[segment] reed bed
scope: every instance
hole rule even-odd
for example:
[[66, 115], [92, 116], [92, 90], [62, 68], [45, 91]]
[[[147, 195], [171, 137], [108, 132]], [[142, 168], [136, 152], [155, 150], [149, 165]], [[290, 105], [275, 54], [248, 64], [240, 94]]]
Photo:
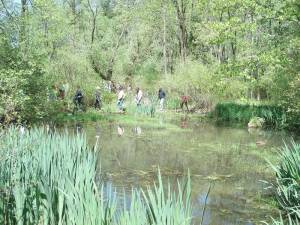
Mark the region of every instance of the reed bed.
[[273, 220], [273, 224], [289, 224], [291, 225], [296, 224], [300, 224], [300, 144], [293, 142], [289, 145], [285, 144], [280, 153], [280, 162], [278, 166], [271, 165], [276, 174], [275, 192], [277, 201], [279, 206], [283, 214], [286, 218], [285, 222], [282, 218], [278, 221]]
[[189, 175], [183, 185], [178, 182], [175, 192], [170, 185], [164, 186], [160, 173], [158, 175], [158, 183], [146, 189], [134, 189], [128, 196], [124, 193], [123, 198], [117, 197], [116, 190], [107, 187], [101, 182], [95, 182], [97, 175], [97, 160], [96, 153], [89, 149], [85, 136], [80, 134], [73, 136], [67, 134], [47, 133], [41, 129], [32, 129], [21, 133], [17, 128], [13, 127], [2, 132], [0, 142], [1, 159], [0, 166], [0, 224], [9, 225], [15, 224], [22, 225], [48, 225], [52, 224], [65, 225], [149, 225], [188, 225], [192, 223], [190, 196], [191, 194], [190, 180]]
[[290, 125], [291, 126], [294, 124], [286, 124], [289, 122], [287, 116], [286, 112], [281, 107], [269, 105], [263, 105], [243, 104], [233, 103], [230, 102], [226, 103], [218, 103], [216, 106], [214, 111], [211, 116], [215, 117], [218, 122], [236, 122], [244, 124], [247, 124], [252, 118], [256, 117], [263, 118], [266, 126], [278, 128], [285, 128]]

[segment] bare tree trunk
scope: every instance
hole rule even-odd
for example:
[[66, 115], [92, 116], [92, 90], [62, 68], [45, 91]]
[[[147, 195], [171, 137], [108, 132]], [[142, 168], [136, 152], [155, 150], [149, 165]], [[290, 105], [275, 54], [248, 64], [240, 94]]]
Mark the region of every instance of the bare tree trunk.
[[[234, 40], [231, 40], [230, 42], [232, 54], [232, 55], [235, 60], [236, 54], [236, 34], [237, 36], [236, 31], [234, 31], [234, 38], [235, 36]], [[228, 17], [230, 21], [231, 18], [231, 14], [229, 8], [228, 9], [227, 13], [228, 11]]]
[[91, 11], [92, 17], [92, 25], [91, 40], [91, 44], [95, 43], [94, 42], [95, 35], [96, 25], [96, 21], [98, 13], [98, 7], [100, 7], [96, 4], [93, 9], [93, 5], [92, 7], [90, 0], [86, 1], [88, 2], [88, 6], [90, 11]]
[[187, 36], [186, 17], [186, 13], [187, 5], [183, 2], [186, 0], [180, 0], [181, 5], [180, 3], [179, 5], [179, 0], [173, 0], [173, 2], [175, 6], [177, 14], [177, 17], [179, 25], [179, 43], [180, 47], [179, 49], [182, 62], [184, 62], [186, 61], [187, 53], [187, 40], [188, 40]]
[[92, 29], [91, 38], [91, 44], [93, 44], [94, 40], [95, 33], [96, 23], [96, 17], [93, 17]]
[[20, 36], [21, 42], [25, 41], [26, 31], [26, 14], [28, 9], [27, 0], [21, 0], [21, 17], [22, 21], [21, 28], [21, 34]]
[[167, 60], [166, 39], [166, 6], [164, 1], [163, 10], [163, 49], [164, 65], [164, 73], [166, 77], [167, 74]]

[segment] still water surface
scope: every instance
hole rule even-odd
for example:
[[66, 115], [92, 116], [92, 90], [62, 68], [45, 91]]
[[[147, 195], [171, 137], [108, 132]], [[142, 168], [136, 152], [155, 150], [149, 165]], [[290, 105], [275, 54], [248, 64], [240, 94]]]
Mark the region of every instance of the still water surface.
[[[269, 216], [273, 213], [260, 196], [268, 193], [262, 180], [272, 180], [273, 175], [264, 158], [274, 160], [280, 146], [291, 139], [293, 135], [280, 132], [242, 129], [240, 128], [218, 127], [214, 125], [185, 117], [171, 121], [172, 128], [165, 127], [155, 128], [138, 124], [128, 125], [104, 122], [96, 122], [67, 124], [68, 130], [83, 131], [87, 136], [89, 142], [93, 147], [98, 139], [98, 150], [101, 160], [101, 174], [104, 174], [104, 179], [123, 194], [123, 189], [130, 191], [132, 187], [144, 187], [156, 181], [158, 166], [165, 180], [168, 180], [176, 186], [175, 181], [186, 175], [189, 169], [192, 179], [193, 213], [196, 218], [201, 218], [208, 188], [211, 182], [211, 190], [207, 200], [207, 204], [203, 225], [231, 225], [240, 224], [245, 225], [260, 224], [260, 221], [269, 220]], [[163, 119], [157, 123], [164, 124]]]

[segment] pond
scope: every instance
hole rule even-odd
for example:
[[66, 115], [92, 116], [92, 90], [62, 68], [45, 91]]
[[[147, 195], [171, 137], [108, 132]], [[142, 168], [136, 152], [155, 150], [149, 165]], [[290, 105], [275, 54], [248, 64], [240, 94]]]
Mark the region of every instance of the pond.
[[[196, 118], [182, 116], [167, 122], [173, 125], [169, 127], [161, 126], [166, 122], [165, 118], [160, 118], [154, 126], [145, 125], [134, 122], [129, 125], [111, 122], [88, 122], [82, 123], [76, 122], [66, 125], [68, 129], [73, 131], [77, 130], [84, 131], [90, 144], [94, 146], [98, 140], [98, 149], [101, 165], [101, 171], [106, 181], [122, 193], [124, 189], [130, 191], [132, 187], [145, 187], [156, 182], [158, 167], [165, 180], [169, 180], [176, 188], [176, 179], [182, 179], [190, 171], [192, 183], [193, 214], [198, 220], [202, 216], [204, 205], [206, 205], [203, 224], [227, 225], [240, 224], [246, 225], [257, 224], [261, 221], [269, 220], [273, 212], [271, 208], [261, 196], [267, 194], [266, 185], [262, 180], [270, 180], [274, 179], [273, 175], [266, 160], [274, 161], [280, 146], [286, 141], [290, 141], [293, 135], [280, 132], [257, 130], [250, 130], [242, 128], [219, 127], [206, 122], [201, 122]], [[211, 187], [207, 200], [206, 196], [209, 186]]]

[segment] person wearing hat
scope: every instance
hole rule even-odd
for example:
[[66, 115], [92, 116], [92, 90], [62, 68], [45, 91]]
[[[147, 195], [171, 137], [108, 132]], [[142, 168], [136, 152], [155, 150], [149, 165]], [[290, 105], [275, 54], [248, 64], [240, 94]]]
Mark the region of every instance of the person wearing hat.
[[94, 106], [96, 110], [97, 109], [101, 110], [101, 100], [100, 87], [98, 86], [96, 87], [95, 96], [95, 102]]

